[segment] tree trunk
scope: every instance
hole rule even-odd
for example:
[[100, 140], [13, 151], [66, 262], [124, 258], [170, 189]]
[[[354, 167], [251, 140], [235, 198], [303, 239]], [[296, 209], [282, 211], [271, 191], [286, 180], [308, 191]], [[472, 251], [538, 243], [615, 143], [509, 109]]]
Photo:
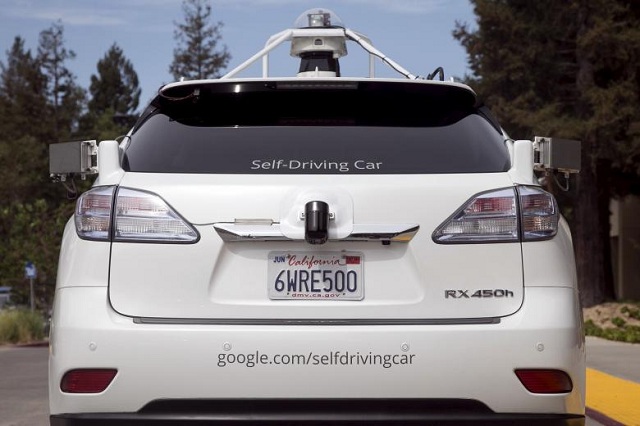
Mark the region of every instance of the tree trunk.
[[610, 197], [606, 180], [608, 169], [604, 162], [597, 160], [597, 144], [605, 142], [598, 139], [598, 132], [590, 126], [589, 119], [592, 109], [585, 95], [594, 85], [594, 68], [589, 55], [580, 40], [589, 31], [591, 14], [588, 0], [581, 0], [577, 15], [578, 23], [576, 58], [578, 69], [576, 83], [578, 91], [581, 95], [576, 104], [577, 116], [584, 121], [581, 170], [578, 176], [574, 241], [578, 282], [581, 302], [584, 307], [589, 307], [614, 298], [610, 243], [609, 202]]
[[578, 177], [577, 201], [575, 213], [574, 240], [578, 281], [582, 306], [589, 307], [614, 299], [609, 230], [609, 196], [602, 181], [606, 168], [593, 161], [592, 148], [595, 140], [583, 140], [582, 169]]

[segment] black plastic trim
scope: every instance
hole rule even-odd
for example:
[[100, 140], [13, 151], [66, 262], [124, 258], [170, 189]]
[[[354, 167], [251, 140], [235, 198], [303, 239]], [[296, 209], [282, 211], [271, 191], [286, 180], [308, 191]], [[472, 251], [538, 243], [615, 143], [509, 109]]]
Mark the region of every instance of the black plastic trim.
[[586, 417], [576, 414], [500, 413], [496, 413], [480, 401], [460, 399], [271, 399], [215, 400], [197, 400], [160, 400], [152, 401], [136, 413], [93, 413], [59, 414], [50, 416], [51, 426], [97, 426], [148, 425], [170, 426], [179, 425], [342, 425], [510, 425], [516, 424], [553, 426], [557, 425], [584, 426]]

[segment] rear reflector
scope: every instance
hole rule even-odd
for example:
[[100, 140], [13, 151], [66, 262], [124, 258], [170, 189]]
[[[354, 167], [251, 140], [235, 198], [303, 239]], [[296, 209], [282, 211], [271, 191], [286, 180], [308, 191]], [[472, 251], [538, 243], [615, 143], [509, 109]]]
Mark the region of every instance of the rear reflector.
[[547, 369], [519, 369], [514, 371], [520, 381], [528, 391], [532, 393], [543, 394], [567, 393], [571, 392], [573, 387], [571, 379], [567, 373], [561, 370]]
[[62, 378], [60, 386], [62, 392], [69, 393], [99, 393], [104, 391], [109, 385], [117, 374], [117, 369], [77, 369], [68, 371]]

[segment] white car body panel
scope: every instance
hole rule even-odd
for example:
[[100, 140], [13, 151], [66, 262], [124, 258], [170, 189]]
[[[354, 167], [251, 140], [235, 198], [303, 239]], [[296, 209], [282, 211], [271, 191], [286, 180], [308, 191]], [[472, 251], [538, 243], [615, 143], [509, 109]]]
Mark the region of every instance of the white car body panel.
[[[170, 324], [134, 324], [131, 319], [114, 313], [106, 302], [106, 288], [79, 288], [63, 288], [57, 304], [51, 363], [52, 378], [50, 391], [52, 413], [108, 411], [117, 406], [122, 411], [136, 411], [147, 403], [150, 391], [164, 398], [295, 398], [418, 398], [449, 397], [479, 399], [498, 412], [518, 410], [522, 412], [580, 412], [584, 399], [584, 373], [580, 368], [584, 350], [583, 338], [578, 332], [579, 312], [574, 303], [574, 290], [570, 288], [527, 288], [522, 309], [495, 325], [356, 326], [242, 326]], [[253, 367], [238, 364], [218, 366], [220, 354], [253, 354], [257, 352], [268, 355], [271, 362], [275, 355], [315, 355], [346, 354], [415, 355], [412, 365], [394, 365], [388, 369], [378, 365], [257, 365]], [[565, 369], [576, 380], [574, 391], [568, 394], [531, 396], [513, 376], [513, 368], [532, 365]], [[107, 390], [97, 395], [72, 395], [61, 392], [57, 386], [62, 372], [72, 368], [97, 366], [118, 366], [119, 374]], [[66, 336], [70, 341], [58, 341], [57, 335]], [[451, 380], [452, 370], [459, 379]]]

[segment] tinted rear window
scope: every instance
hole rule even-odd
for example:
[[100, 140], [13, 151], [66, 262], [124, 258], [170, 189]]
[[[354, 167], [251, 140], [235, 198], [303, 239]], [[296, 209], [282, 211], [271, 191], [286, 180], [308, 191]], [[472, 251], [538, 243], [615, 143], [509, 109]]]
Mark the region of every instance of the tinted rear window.
[[136, 172], [172, 173], [267, 174], [411, 174], [434, 173], [482, 173], [506, 171], [509, 167], [509, 157], [502, 135], [492, 123], [475, 108], [473, 94], [457, 87], [400, 84], [362, 83], [351, 88], [327, 89], [283, 90], [257, 82], [254, 86], [214, 85], [183, 88], [156, 99], [134, 131], [126, 149], [123, 164], [125, 170]]

